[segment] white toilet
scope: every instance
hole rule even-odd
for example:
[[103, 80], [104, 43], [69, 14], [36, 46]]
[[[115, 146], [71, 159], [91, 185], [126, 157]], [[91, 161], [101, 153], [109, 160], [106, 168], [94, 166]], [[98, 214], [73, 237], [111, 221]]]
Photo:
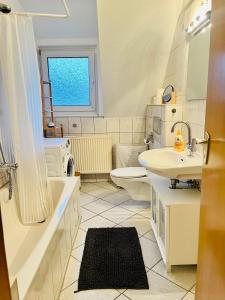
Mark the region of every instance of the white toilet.
[[146, 169], [140, 166], [138, 162], [138, 155], [142, 152], [146, 150], [146, 147], [141, 145], [127, 145], [117, 144], [116, 147], [116, 169], [112, 170], [110, 174], [112, 180], [116, 185], [125, 189], [129, 194], [133, 200], [151, 201], [151, 189], [150, 178]]

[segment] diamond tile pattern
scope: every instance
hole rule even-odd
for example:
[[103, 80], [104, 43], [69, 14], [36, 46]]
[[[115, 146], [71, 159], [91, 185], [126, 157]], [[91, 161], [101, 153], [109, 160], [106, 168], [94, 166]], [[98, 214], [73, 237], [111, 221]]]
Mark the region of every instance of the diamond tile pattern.
[[[150, 218], [151, 212], [150, 203], [143, 201], [137, 202], [132, 200], [126, 191], [118, 188], [114, 185], [108, 182], [97, 182], [95, 183], [86, 183], [82, 184], [80, 200], [82, 219], [72, 251], [60, 297], [61, 300], [92, 299], [92, 300], [115, 299], [124, 300], [128, 299], [133, 300], [145, 299], [154, 300], [171, 300], [194, 299], [194, 286], [196, 282], [196, 268], [192, 266], [184, 266], [174, 267], [172, 273], [167, 273], [150, 224]], [[73, 294], [77, 287], [77, 283], [80, 265], [82, 258], [86, 234], [88, 228], [108, 227], [128, 227], [135, 226], [138, 232], [142, 249], [143, 257], [148, 277], [150, 290], [101, 290], [85, 291]]]

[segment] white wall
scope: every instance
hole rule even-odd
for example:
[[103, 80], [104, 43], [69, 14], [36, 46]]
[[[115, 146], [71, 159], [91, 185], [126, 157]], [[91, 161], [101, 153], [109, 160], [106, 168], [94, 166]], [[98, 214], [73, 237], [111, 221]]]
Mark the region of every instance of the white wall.
[[19, 0], [3, 0], [0, 2], [8, 5], [13, 9], [17, 10], [22, 9], [21, 4]]
[[199, 0], [195, 0], [191, 1], [187, 0], [183, 0], [183, 8], [181, 12], [177, 21], [176, 28], [171, 49], [163, 85], [164, 87], [169, 84], [172, 84], [175, 88], [177, 95], [177, 100], [178, 104], [182, 104], [183, 108], [183, 120], [189, 122], [192, 129], [192, 136], [200, 138], [204, 136], [205, 114], [206, 103], [206, 99], [196, 100], [192, 101], [188, 101], [186, 93], [187, 77], [188, 55], [189, 46], [189, 42], [186, 37], [185, 28], [188, 21], [200, 5], [201, 1]]
[[109, 116], [143, 116], [146, 109], [146, 105], [159, 87], [162, 85], [174, 33], [180, 1], [150, 0], [115, 0], [111, 1], [97, 0], [98, 12], [99, 43], [101, 59], [104, 106], [104, 115]]
[[[41, 17], [34, 17], [34, 26], [35, 34], [37, 39], [69, 39], [92, 38], [97, 38], [98, 34], [97, 23], [96, 0], [67, 0], [68, 5], [71, 15], [68, 19], [45, 18]], [[20, 0], [20, 1], [25, 9], [31, 11], [47, 13], [65, 13], [61, 0], [44, 0], [40, 1], [34, 0]]]
[[[146, 105], [162, 84], [168, 59], [177, 17], [177, 13], [181, 0], [173, 0], [172, 3], [164, 0], [122, 0], [124, 1], [116, 0], [111, 1], [101, 0], [67, 0], [71, 13], [71, 17], [65, 20], [42, 18], [34, 18], [34, 27], [38, 45], [77, 44], [97, 43], [100, 35], [99, 45], [101, 57], [100, 61], [102, 74], [103, 97], [104, 115], [111, 117], [144, 116]], [[43, 6], [43, 2], [34, 0], [20, 0], [23, 6], [26, 10], [43, 12], [52, 12], [59, 13], [64, 11], [60, 0], [45, 0]]]

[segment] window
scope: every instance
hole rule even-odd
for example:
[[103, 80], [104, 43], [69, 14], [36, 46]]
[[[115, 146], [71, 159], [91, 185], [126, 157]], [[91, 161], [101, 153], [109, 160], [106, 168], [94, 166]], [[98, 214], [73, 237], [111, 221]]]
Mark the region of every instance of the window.
[[88, 46], [84, 47], [76, 47], [65, 49], [57, 47], [41, 49], [43, 79], [52, 82], [52, 91], [54, 111], [66, 115], [85, 112], [90, 114], [92, 113], [96, 113], [98, 108], [97, 98], [97, 81], [96, 58], [96, 49], [92, 46]]
[[85, 106], [90, 105], [90, 91], [89, 68], [89, 61], [88, 57], [84, 57], [80, 58], [76, 57], [70, 58], [48, 58], [48, 70], [49, 78], [52, 83], [53, 105], [56, 106]]

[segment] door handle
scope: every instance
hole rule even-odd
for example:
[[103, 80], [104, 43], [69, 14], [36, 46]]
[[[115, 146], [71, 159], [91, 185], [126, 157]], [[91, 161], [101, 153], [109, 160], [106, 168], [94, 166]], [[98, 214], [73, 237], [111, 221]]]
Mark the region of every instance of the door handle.
[[200, 139], [196, 138], [196, 144], [208, 144], [210, 139], [209, 133], [206, 131], [205, 133], [205, 137], [202, 139]]
[[206, 131], [204, 135], [204, 138], [202, 139], [197, 139], [199, 138], [194, 139], [194, 143], [197, 144], [199, 144], [206, 145], [206, 148], [205, 146], [203, 151], [204, 155], [204, 164], [207, 164], [208, 162], [209, 153], [210, 137], [209, 133]]

